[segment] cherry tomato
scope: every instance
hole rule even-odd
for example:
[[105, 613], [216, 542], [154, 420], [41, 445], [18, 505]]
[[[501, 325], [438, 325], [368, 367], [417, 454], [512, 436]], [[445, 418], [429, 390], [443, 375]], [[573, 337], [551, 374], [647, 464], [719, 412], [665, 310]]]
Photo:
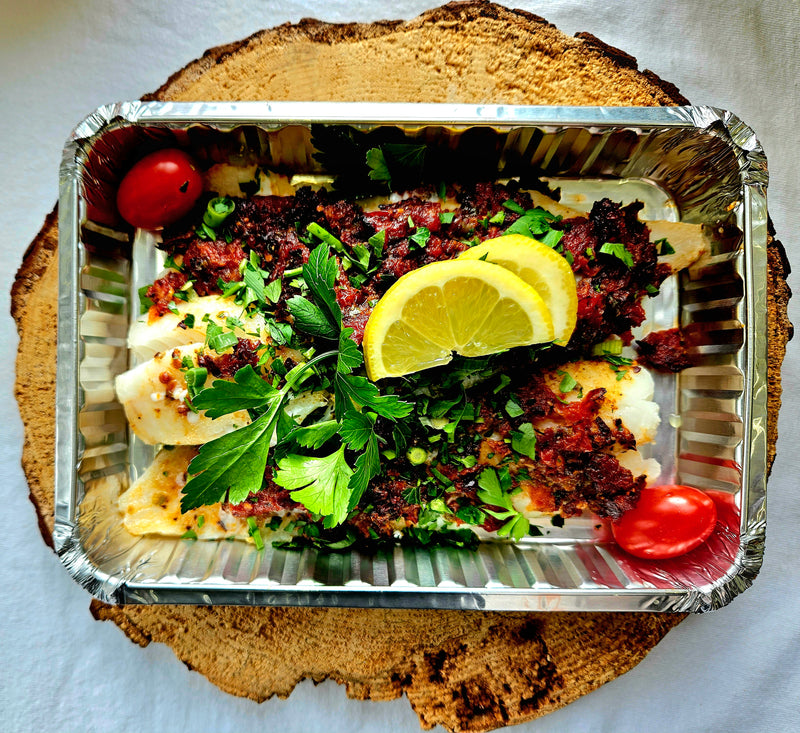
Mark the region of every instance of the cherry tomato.
[[644, 559], [663, 559], [675, 557], [688, 552], [702, 544], [712, 533], [717, 521], [717, 513], [714, 501], [701, 491], [692, 487], [677, 485], [666, 485], [643, 489], [636, 507], [624, 514], [622, 518], [612, 524], [612, 532], [617, 543], [630, 554]]
[[177, 149], [162, 149], [146, 156], [133, 165], [121, 182], [117, 194], [117, 207], [121, 216], [132, 226], [148, 229], [160, 229], [178, 220], [189, 212], [202, 192], [203, 186], [202, 177], [195, 162], [187, 153]]

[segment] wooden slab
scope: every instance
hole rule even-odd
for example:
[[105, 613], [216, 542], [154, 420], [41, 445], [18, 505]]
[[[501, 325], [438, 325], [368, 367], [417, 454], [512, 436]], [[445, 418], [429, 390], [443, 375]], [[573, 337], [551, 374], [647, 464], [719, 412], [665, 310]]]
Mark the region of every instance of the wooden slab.
[[[333, 679], [345, 685], [349, 697], [384, 701], [406, 694], [424, 729], [439, 724], [452, 731], [485, 731], [538, 717], [566, 704], [632, 668], [684, 616], [656, 614], [569, 614], [165, 606], [110, 606], [91, 601], [94, 618], [113, 621], [135, 642], [144, 646], [155, 640], [169, 645], [188, 667], [199, 672], [228, 693], [262, 701], [274, 695], [286, 697], [301, 679]], [[146, 100], [312, 100], [631, 105], [686, 104], [678, 89], [647, 71], [638, 71], [635, 59], [584, 32], [571, 39], [539, 17], [482, 1], [439, 7], [409, 22], [333, 25], [310, 20], [260, 32], [240, 42], [211, 50], [178, 72]], [[55, 309], [57, 289], [57, 216], [54, 210], [26, 252], [12, 291], [12, 310], [20, 335], [15, 393], [25, 427], [23, 465], [44, 540], [52, 546], [55, 373]], [[771, 240], [769, 251], [769, 460], [773, 462], [780, 394], [780, 367], [791, 331], [786, 312], [788, 263], [780, 243]]]

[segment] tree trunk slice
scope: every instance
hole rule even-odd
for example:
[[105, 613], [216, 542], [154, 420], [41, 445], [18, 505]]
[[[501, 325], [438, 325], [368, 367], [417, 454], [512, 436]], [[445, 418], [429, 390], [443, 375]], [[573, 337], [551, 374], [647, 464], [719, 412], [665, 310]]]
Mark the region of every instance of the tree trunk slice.
[[[333, 679], [345, 685], [350, 698], [386, 700], [406, 694], [424, 729], [440, 724], [450, 731], [485, 731], [535, 718], [565, 705], [633, 667], [684, 615], [675, 614], [565, 613], [494, 613], [443, 611], [109, 605], [92, 600], [91, 613], [98, 619], [114, 621], [134, 642], [144, 646], [155, 640], [170, 645], [179, 659], [227, 692], [259, 701], [288, 696], [299, 681]], [[571, 39], [537, 16], [480, 1], [447, 4], [408, 22], [334, 25], [308, 19], [258, 33], [238, 43], [212, 49], [177, 73], [147, 99], [178, 101], [289, 100], [404, 101], [586, 105], [667, 105], [688, 103], [675, 87], [647, 71], [639, 72], [635, 59], [583, 32]], [[20, 335], [15, 393], [25, 428], [23, 464], [44, 540], [52, 546], [57, 274], [57, 213], [53, 211], [26, 252], [12, 291], [12, 311]], [[769, 253], [769, 466], [774, 459], [780, 394], [780, 368], [792, 330], [787, 314], [789, 265], [780, 242], [770, 239]]]

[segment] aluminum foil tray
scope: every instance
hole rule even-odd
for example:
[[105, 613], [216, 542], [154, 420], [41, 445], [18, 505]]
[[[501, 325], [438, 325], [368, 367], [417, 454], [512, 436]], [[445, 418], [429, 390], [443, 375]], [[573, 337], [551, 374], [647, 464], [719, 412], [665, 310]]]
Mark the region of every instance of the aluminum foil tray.
[[[55, 549], [71, 576], [104, 602], [397, 607], [466, 609], [702, 612], [723, 606], [751, 584], [761, 565], [765, 532], [767, 363], [766, 356], [767, 161], [753, 132], [731, 113], [707, 107], [643, 108], [594, 108], [332, 103], [130, 103], [101, 107], [74, 130], [64, 149], [59, 209], [60, 271], [56, 424]], [[311, 122], [371, 128], [388, 124], [417, 139], [442, 141], [468, 155], [495, 156], [498, 178], [531, 171], [555, 180], [570, 205], [600, 191], [616, 200], [642, 199], [647, 217], [704, 223], [713, 241], [710, 253], [682, 274], [672, 277], [647, 307], [649, 328], [681, 326], [692, 334], [695, 365], [674, 376], [657, 375], [655, 388], [663, 420], [653, 452], [663, 466], [661, 481], [680, 482], [717, 492], [725, 509], [712, 540], [688, 556], [669, 561], [638, 561], [594, 529], [591, 518], [572, 520], [516, 544], [485, 542], [476, 550], [398, 548], [377, 553], [258, 550], [243, 542], [207, 542], [133, 537], [122, 527], [114, 499], [147, 464], [153, 453], [131, 436], [113, 388], [114, 376], [129, 367], [126, 331], [136, 312], [136, 288], [152, 279], [159, 266], [157, 255], [134, 248], [130, 229], [115, 225], [107, 213], [120, 175], [142, 150], [165, 144], [221, 146], [234, 156], [268, 152], [277, 135], [296, 173], [315, 170], [309, 132]]]

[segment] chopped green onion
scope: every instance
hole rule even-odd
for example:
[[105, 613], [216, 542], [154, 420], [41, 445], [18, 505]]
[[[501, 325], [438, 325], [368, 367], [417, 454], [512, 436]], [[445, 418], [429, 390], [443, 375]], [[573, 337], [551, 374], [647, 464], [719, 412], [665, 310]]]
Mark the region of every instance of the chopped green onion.
[[621, 355], [623, 346], [622, 340], [618, 339], [612, 339], [593, 345], [592, 354], [597, 356], [612, 355]]
[[221, 353], [229, 348], [235, 346], [238, 342], [238, 338], [235, 333], [231, 331], [225, 332], [218, 332], [208, 339], [208, 346], [217, 353]]
[[431, 472], [437, 480], [444, 484], [448, 486], [452, 486], [453, 482], [443, 474], [434, 467], [432, 465], [430, 468]]
[[199, 515], [197, 519], [197, 525], [198, 529], [203, 527], [205, 523], [205, 519], [204, 515]]
[[426, 462], [428, 455], [427, 451], [420, 447], [412, 447], [407, 452], [406, 457], [412, 465], [420, 465]]
[[194, 530], [188, 529], [182, 536], [181, 534], [181, 539], [192, 540], [197, 540], [198, 538], [196, 533]]
[[334, 235], [315, 222], [312, 222], [307, 225], [307, 231], [315, 236], [323, 242], [327, 244], [340, 253], [344, 251], [343, 243]]
[[204, 388], [208, 373], [207, 369], [203, 367], [190, 367], [184, 374], [184, 378], [190, 399], [192, 399]]
[[257, 550], [260, 551], [264, 549], [264, 544], [262, 536], [255, 519], [252, 517], [247, 517], [248, 531], [253, 540]]
[[429, 505], [430, 509], [438, 513], [446, 513], [449, 511], [446, 505], [442, 499], [438, 498], [430, 502]]
[[232, 199], [225, 197], [218, 197], [209, 201], [207, 208], [203, 216], [203, 224], [208, 227], [215, 229], [219, 228], [226, 219], [235, 210], [235, 204]]

